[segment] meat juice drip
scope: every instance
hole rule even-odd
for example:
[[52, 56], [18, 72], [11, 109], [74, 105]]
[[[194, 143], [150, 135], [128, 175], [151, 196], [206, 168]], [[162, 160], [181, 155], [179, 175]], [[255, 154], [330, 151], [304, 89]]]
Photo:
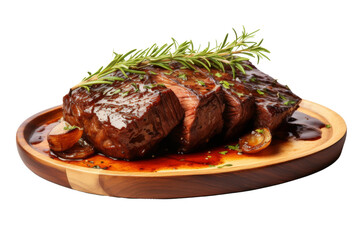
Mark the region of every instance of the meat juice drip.
[[[66, 162], [74, 165], [98, 169], [104, 169], [116, 171], [143, 172], [155, 172], [163, 170], [190, 169], [195, 169], [219, 166], [223, 163], [224, 149], [226, 153], [226, 157], [236, 156], [237, 159], [245, 156], [238, 155], [237, 151], [231, 150], [224, 147], [229, 144], [217, 146], [212, 146], [199, 152], [192, 153], [188, 154], [162, 153], [149, 158], [135, 161], [128, 161], [113, 159], [105, 156], [101, 154], [97, 154], [86, 159], [80, 160], [69, 160], [60, 158], [50, 151], [47, 140], [47, 136], [51, 129], [56, 126], [57, 122], [49, 122], [37, 128], [32, 135], [29, 141], [33, 148], [49, 156], [53, 159]], [[321, 130], [326, 124], [317, 119], [297, 111], [288, 119], [288, 122], [284, 124], [274, 133], [274, 137], [284, 140], [291, 138], [302, 140], [315, 140], [321, 138]]]
[[316, 140], [321, 138], [322, 133], [320, 129], [326, 126], [324, 123], [317, 119], [308, 115], [298, 111], [295, 111], [293, 115], [289, 118], [287, 122], [281, 126], [279, 128], [274, 134], [274, 136], [281, 139], [286, 140], [290, 138], [294, 138], [300, 140]]

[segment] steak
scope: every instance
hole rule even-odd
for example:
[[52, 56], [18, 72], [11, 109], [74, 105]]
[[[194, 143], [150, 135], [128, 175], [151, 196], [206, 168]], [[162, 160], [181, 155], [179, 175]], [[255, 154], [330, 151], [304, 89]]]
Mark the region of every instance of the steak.
[[116, 81], [112, 85], [106, 84], [93, 85], [90, 92], [82, 88], [75, 89], [63, 98], [63, 118], [71, 124], [84, 128], [84, 138], [88, 141], [100, 152], [112, 157], [131, 160], [148, 155], [154, 151], [159, 142], [167, 136], [175, 126], [181, 122], [184, 116], [184, 112], [174, 92], [166, 87], [158, 85], [146, 75], [142, 80], [138, 75], [132, 74], [129, 79], [122, 81]]
[[111, 74], [125, 79], [124, 81], [116, 81], [112, 84], [94, 84], [89, 92], [82, 88], [77, 88], [63, 98], [63, 118], [71, 124], [84, 128], [84, 138], [89, 142], [100, 152], [112, 157], [131, 160], [145, 156], [153, 152], [162, 139], [170, 140], [179, 152], [189, 152], [203, 146], [216, 136], [220, 136], [224, 139], [239, 137], [242, 132], [255, 128], [266, 127], [273, 131], [297, 109], [301, 100], [286, 86], [280, 84], [273, 78], [257, 69], [249, 62], [245, 62], [246, 75], [236, 70], [234, 79], [231, 69], [225, 69], [225, 73], [214, 68], [209, 72], [205, 69], [196, 67], [196, 70], [184, 69], [176, 61], [171, 65], [172, 71], [153, 66], [144, 68], [146, 75], [130, 74], [128, 79], [119, 71]]
[[174, 92], [179, 100], [181, 105], [185, 112], [184, 118], [180, 125], [175, 128], [169, 136], [176, 146], [179, 152], [189, 152], [206, 144], [213, 137], [221, 132], [223, 128], [223, 118], [222, 116], [225, 106], [223, 102], [223, 92], [220, 86], [214, 83], [214, 82], [208, 75], [201, 72], [188, 69], [181, 69], [178, 64], [174, 64], [172, 72], [153, 67], [146, 70], [153, 80], [158, 83], [163, 84]]
[[[226, 72], [225, 73], [214, 69], [212, 69], [210, 73], [208, 73], [217, 84], [222, 86], [224, 94], [225, 109], [223, 114], [224, 124], [223, 132], [222, 137], [226, 139], [230, 139], [239, 136], [246, 128], [249, 124], [250, 119], [253, 117], [255, 110], [255, 98], [252, 96], [251, 91], [240, 82], [236, 81], [233, 77], [232, 73]], [[202, 69], [203, 72], [208, 70]]]
[[269, 128], [272, 132], [298, 108], [301, 99], [297, 96], [286, 86], [280, 84], [273, 78], [257, 69], [257, 68], [248, 61], [244, 63], [249, 67], [245, 67], [246, 75], [237, 70], [234, 78], [231, 69], [227, 69], [223, 72], [216, 69], [211, 69], [210, 73], [205, 69], [199, 70], [208, 75], [218, 84], [222, 86], [224, 94], [225, 109], [223, 115], [224, 121], [223, 138], [230, 139], [239, 136], [244, 130], [249, 129], [265, 127]]
[[245, 63], [251, 68], [246, 68], [246, 74], [238, 73], [235, 80], [249, 90], [251, 95], [255, 98], [255, 106], [256, 104], [255, 114], [253, 120], [253, 124], [255, 128], [266, 127], [273, 131], [285, 120], [292, 115], [294, 111], [298, 108], [301, 101], [301, 98], [296, 95], [290, 90], [288, 86], [280, 84], [277, 80], [259, 70], [249, 62]]

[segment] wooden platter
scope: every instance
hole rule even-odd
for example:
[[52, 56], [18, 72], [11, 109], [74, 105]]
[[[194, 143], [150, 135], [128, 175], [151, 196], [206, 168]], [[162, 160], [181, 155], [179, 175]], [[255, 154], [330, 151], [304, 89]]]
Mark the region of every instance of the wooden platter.
[[50, 157], [50, 155], [33, 147], [29, 142], [35, 131], [44, 124], [59, 119], [62, 114], [61, 106], [49, 109], [39, 113], [29, 118], [19, 127], [16, 138], [19, 153], [26, 166], [37, 175], [47, 180], [69, 188], [89, 193], [119, 197], [138, 198], [174, 198], [213, 195], [250, 190], [282, 183], [309, 175], [325, 168], [337, 160], [341, 153], [346, 135], [346, 125], [343, 119], [335, 112], [323, 106], [303, 99], [299, 110], [326, 123], [331, 125], [331, 128], [322, 128], [322, 138], [312, 141], [297, 141], [293, 140], [272, 145], [263, 152], [257, 154], [240, 156], [235, 154], [221, 156], [222, 165], [227, 167], [214, 167], [165, 169], [154, 172], [128, 171], [118, 171], [90, 168], [76, 165]]

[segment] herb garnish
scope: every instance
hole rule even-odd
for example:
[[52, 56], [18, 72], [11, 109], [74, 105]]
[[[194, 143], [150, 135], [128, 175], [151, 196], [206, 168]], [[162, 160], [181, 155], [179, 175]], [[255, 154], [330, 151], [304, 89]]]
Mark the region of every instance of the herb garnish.
[[130, 91], [127, 91], [123, 93], [122, 96], [124, 97], [128, 95]]
[[187, 78], [186, 74], [179, 74], [178, 77], [179, 78], [185, 81], [187, 80]]
[[257, 88], [257, 93], [261, 95], [262, 95], [266, 94], [262, 91], [258, 89]]
[[113, 92], [109, 93], [109, 95], [113, 95], [117, 94], [121, 92], [121, 89], [118, 89]]
[[256, 129], [255, 131], [260, 134], [261, 134], [265, 131], [262, 129]]
[[221, 75], [218, 71], [215, 75], [215, 76], [220, 78], [221, 76], [222, 78], [222, 73]]
[[66, 127], [65, 125], [64, 130], [69, 130], [69, 131], [73, 130], [77, 128], [79, 129], [81, 128], [75, 125], [70, 125], [66, 123]]
[[235, 92], [237, 95], [237, 96], [242, 97], [245, 95], [243, 93]]
[[218, 168], [220, 168], [234, 166], [231, 164], [226, 164], [222, 165], [217, 167]]
[[257, 79], [254, 75], [251, 79], [250, 77], [250, 81], [255, 82], [257, 81]]
[[203, 81], [199, 80], [196, 80], [197, 83], [202, 86], [206, 86], [206, 85]]
[[277, 97], [285, 101], [288, 99], [286, 97], [282, 95], [278, 92], [277, 95]]
[[[178, 62], [185, 68], [195, 70], [195, 66], [202, 67], [209, 71], [211, 67], [217, 69], [225, 73], [225, 65], [231, 68], [234, 79], [236, 74], [236, 69], [245, 74], [244, 67], [250, 67], [244, 61], [249, 60], [249, 57], [257, 58], [258, 61], [263, 58], [268, 58], [266, 55], [269, 51], [261, 46], [262, 40], [257, 43], [251, 40], [259, 30], [249, 33], [243, 28], [242, 34], [238, 35], [234, 28], [235, 39], [229, 42], [228, 39], [229, 34], [226, 34], [225, 39], [214, 47], [210, 47], [210, 42], [205, 49], [195, 48], [192, 41], [186, 41], [179, 44], [174, 38], [172, 43], [159, 46], [155, 44], [150, 47], [143, 50], [134, 49], [124, 54], [119, 54], [114, 52], [115, 57], [105, 68], [101, 67], [94, 73], [89, 72], [89, 76], [85, 77], [80, 83], [72, 87], [71, 89], [82, 87], [89, 91], [92, 85], [97, 84], [111, 84], [115, 81], [122, 81], [127, 78], [129, 73], [144, 74], [143, 68], [150, 65], [160, 67], [172, 71], [169, 64], [174, 61]], [[121, 72], [123, 77], [110, 76], [113, 72]]]
[[330, 128], [333, 127], [329, 124], [325, 125], [326, 128]]
[[284, 102], [284, 105], [289, 106], [287, 105], [292, 105], [296, 103], [295, 101], [288, 101]]
[[144, 88], [148, 89], [152, 89], [152, 88], [160, 86], [161, 87], [167, 87], [163, 84], [159, 83], [158, 84], [144, 85]]
[[239, 144], [235, 144], [237, 145], [228, 145], [225, 147], [231, 150], [237, 151], [241, 151], [240, 146], [239, 148]]
[[139, 91], [139, 89], [136, 83], [131, 83], [131, 84], [134, 88], [136, 93], [137, 92]]
[[223, 152], [219, 152], [219, 154], [224, 155], [225, 155], [229, 152], [227, 151], [221, 151]]
[[223, 87], [227, 89], [230, 89], [231, 86], [235, 86], [234, 85], [233, 83], [229, 83], [228, 81], [222, 80], [224, 81], [220, 81], [220, 85], [221, 83]]

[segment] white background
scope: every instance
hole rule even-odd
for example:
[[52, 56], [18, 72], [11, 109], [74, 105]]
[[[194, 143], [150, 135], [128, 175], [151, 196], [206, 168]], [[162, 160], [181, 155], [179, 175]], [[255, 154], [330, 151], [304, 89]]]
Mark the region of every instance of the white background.
[[[357, 1], [240, 1], [120, 1], [0, 1], [0, 47], [1, 149], [1, 186], [0, 239], [101, 239], [319, 239], [360, 239], [360, 200], [359, 113], [358, 95], [360, 91], [359, 66], [360, 19]], [[222, 39], [233, 27], [240, 30], [243, 24], [249, 30], [261, 29], [257, 36], [264, 39], [264, 46], [271, 50], [270, 61], [261, 61], [259, 68], [290, 87], [301, 97], [329, 107], [340, 114], [347, 121], [348, 135], [342, 155], [335, 164], [316, 174], [284, 184], [247, 192], [207, 197], [167, 200], [141, 200], [116, 198], [87, 194], [62, 187], [41, 179], [25, 167], [17, 153], [15, 141], [15, 134], [18, 127], [26, 118], [40, 111], [61, 104], [63, 95], [89, 71], [93, 71], [112, 60], [112, 51], [122, 52], [135, 48], [144, 48], [155, 42], [162, 43], [169, 42], [172, 36], [180, 41], [191, 39], [198, 43]]]

